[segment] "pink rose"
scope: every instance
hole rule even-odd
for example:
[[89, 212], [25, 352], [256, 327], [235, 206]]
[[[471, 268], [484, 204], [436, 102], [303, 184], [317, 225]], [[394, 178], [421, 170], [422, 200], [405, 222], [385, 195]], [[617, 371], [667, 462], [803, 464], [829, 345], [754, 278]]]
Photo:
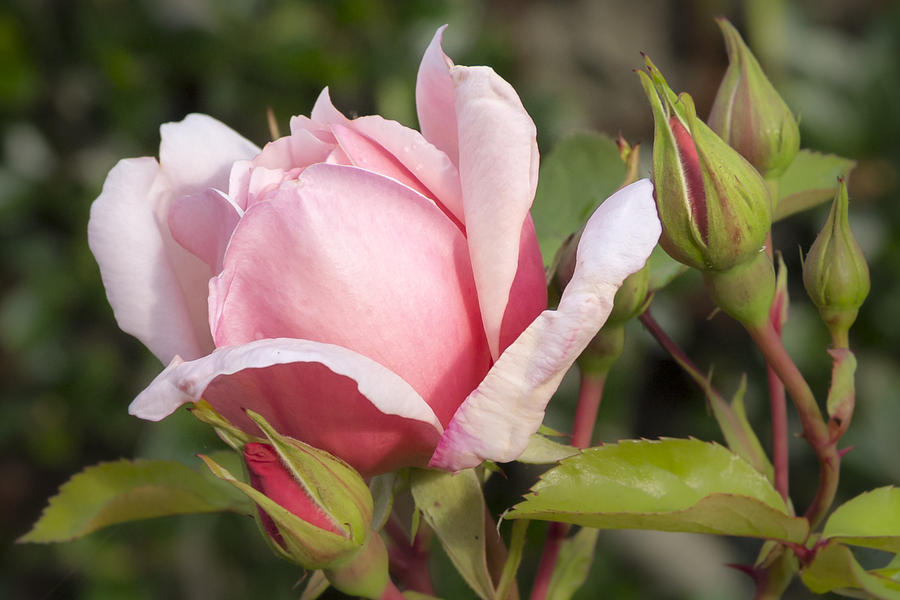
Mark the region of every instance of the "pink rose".
[[605, 320], [622, 279], [642, 266], [660, 234], [650, 183], [644, 180], [617, 193], [591, 218], [581, 242], [577, 269], [557, 310], [547, 311], [544, 273], [529, 209], [536, 189], [538, 158], [534, 125], [511, 86], [489, 68], [455, 66], [441, 49], [441, 28], [426, 51], [419, 70], [416, 94], [421, 133], [374, 115], [350, 120], [333, 107], [325, 90], [308, 117], [293, 117], [290, 135], [259, 148], [204, 114], [161, 127], [160, 158], [125, 159], [113, 167], [91, 212], [88, 237], [119, 325], [145, 343], [168, 367], [131, 403], [131, 414], [159, 421], [184, 403], [204, 398], [241, 429], [257, 431], [242, 409], [260, 412], [278, 431], [334, 453], [368, 475], [410, 465], [462, 469], [486, 460], [515, 460], [540, 425], [546, 404], [565, 372]]

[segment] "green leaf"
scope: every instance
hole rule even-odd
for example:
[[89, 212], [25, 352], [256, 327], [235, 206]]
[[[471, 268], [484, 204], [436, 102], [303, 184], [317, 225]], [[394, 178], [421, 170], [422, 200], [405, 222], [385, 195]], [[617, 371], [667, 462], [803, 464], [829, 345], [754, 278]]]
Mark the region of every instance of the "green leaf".
[[531, 436], [528, 445], [516, 461], [529, 464], [551, 464], [578, 453], [578, 449], [572, 446], [553, 441], [542, 435], [536, 433]]
[[774, 480], [774, 469], [747, 418], [744, 403], [744, 397], [746, 389], [746, 376], [745, 373], [731, 403], [727, 403], [712, 386], [709, 376], [702, 385], [706, 393], [715, 418], [730, 450], [749, 462], [756, 470], [766, 476], [770, 482]]
[[596, 208], [623, 183], [626, 171], [615, 142], [607, 136], [589, 132], [582, 132], [569, 136], [558, 143], [542, 162], [536, 195], [531, 211], [545, 267], [551, 265], [555, 255], [568, 236], [580, 229]]
[[900, 600], [900, 582], [873, 572], [867, 572], [858, 564], [848, 546], [830, 542], [819, 548], [813, 561], [805, 568], [801, 570], [801, 579], [810, 590], [818, 594], [822, 594], [832, 591], [841, 592], [848, 589], [862, 589], [872, 597], [883, 600]]
[[417, 469], [411, 471], [411, 490], [416, 506], [440, 540], [445, 551], [465, 581], [483, 599], [493, 599], [494, 589], [487, 565], [484, 528], [485, 507], [480, 483], [473, 469], [468, 469], [455, 474]]
[[767, 479], [739, 456], [716, 444], [690, 439], [664, 439], [659, 441], [633, 440], [587, 449], [580, 454], [566, 459], [545, 473], [527, 496], [506, 515], [506, 519], [523, 518], [563, 521], [590, 527], [617, 529], [649, 529], [768, 538], [803, 543], [809, 532], [807, 520], [788, 515], [784, 502]]
[[900, 554], [900, 488], [889, 486], [866, 492], [846, 502], [836, 509], [827, 521], [821, 537], [853, 545], [879, 549]]
[[567, 539], [562, 543], [556, 565], [548, 587], [547, 600], [569, 600], [583, 584], [589, 575], [599, 530], [591, 528], [582, 528], [573, 536]]
[[43, 543], [70, 541], [107, 526], [125, 522], [163, 516], [226, 511], [250, 514], [254, 508], [249, 501], [229, 486], [214, 480], [178, 462], [158, 460], [121, 460], [88, 467], [61, 486], [58, 494], [52, 498], [32, 530], [17, 541]]
[[799, 152], [794, 160], [778, 180], [779, 199], [775, 206], [774, 220], [777, 221], [830, 200], [834, 197], [837, 186], [837, 177], [846, 177], [856, 165], [855, 161], [830, 154], [824, 154], [805, 149]]

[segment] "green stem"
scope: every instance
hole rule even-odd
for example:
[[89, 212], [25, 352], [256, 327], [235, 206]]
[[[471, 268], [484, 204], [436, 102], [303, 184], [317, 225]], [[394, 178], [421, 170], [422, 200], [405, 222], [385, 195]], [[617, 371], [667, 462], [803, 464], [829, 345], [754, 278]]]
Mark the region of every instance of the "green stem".
[[804, 437], [815, 452], [820, 464], [820, 481], [815, 497], [805, 514], [813, 529], [825, 515], [833, 502], [838, 483], [839, 475], [840, 456], [817, 403], [811, 389], [784, 348], [781, 340], [771, 323], [767, 321], [761, 326], [746, 326], [749, 333], [768, 363], [779, 376], [792, 400], [800, 417]]

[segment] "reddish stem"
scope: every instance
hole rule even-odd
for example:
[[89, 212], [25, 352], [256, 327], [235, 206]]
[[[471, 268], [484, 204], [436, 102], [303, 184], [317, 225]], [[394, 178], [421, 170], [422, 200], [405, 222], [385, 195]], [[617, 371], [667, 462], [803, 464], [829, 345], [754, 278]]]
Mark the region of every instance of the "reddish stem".
[[572, 445], [577, 448], [586, 448], [590, 446], [606, 379], [607, 372], [593, 373], [582, 372], [581, 377], [579, 395], [573, 428]]
[[[589, 373], [582, 370], [578, 400], [573, 428], [572, 445], [578, 448], [585, 448], [590, 446], [607, 375], [606, 371]], [[547, 596], [550, 581], [556, 566], [561, 545], [569, 530], [569, 524], [551, 522], [548, 527], [543, 551], [529, 600], [544, 600]]]
[[569, 527], [566, 523], [550, 522], [547, 531], [545, 544], [535, 577], [531, 593], [530, 600], [546, 600], [549, 586], [556, 565], [562, 541], [565, 537]]

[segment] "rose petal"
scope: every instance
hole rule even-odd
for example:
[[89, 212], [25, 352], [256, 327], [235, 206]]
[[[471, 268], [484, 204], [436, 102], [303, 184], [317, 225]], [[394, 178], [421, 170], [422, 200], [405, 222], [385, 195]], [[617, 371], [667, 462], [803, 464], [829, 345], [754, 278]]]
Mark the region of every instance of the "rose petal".
[[222, 268], [222, 261], [229, 239], [243, 212], [223, 194], [217, 190], [208, 187], [207, 191], [174, 198], [168, 214], [168, 225], [173, 238], [186, 249], [209, 265], [212, 273], [219, 273]]
[[430, 466], [455, 471], [475, 466], [486, 459], [504, 462], [517, 459], [542, 422], [546, 405], [565, 374], [608, 317], [615, 294], [625, 277], [641, 268], [658, 240], [660, 228], [649, 180], [641, 180], [621, 190], [606, 200], [588, 221], [578, 248], [577, 263], [573, 277], [564, 292], [557, 311], [544, 311], [501, 356], [484, 380], [460, 407], [447, 428], [430, 462]]
[[433, 194], [402, 164], [382, 146], [366, 136], [358, 133], [349, 127], [341, 125], [333, 125], [332, 129], [340, 147], [353, 165], [363, 169], [389, 177], [427, 197], [434, 199]]
[[259, 148], [219, 121], [203, 114], [190, 114], [181, 122], [168, 123], [161, 125], [160, 164], [163, 172], [169, 177], [173, 190], [180, 195], [204, 190], [208, 187], [226, 190], [232, 164], [239, 160], [252, 158], [261, 152]]
[[520, 239], [518, 268], [509, 295], [510, 300], [504, 312], [500, 335], [500, 353], [504, 351], [541, 312], [547, 308], [547, 287], [546, 276], [533, 222], [529, 214], [525, 221]]
[[488, 67], [456, 67], [450, 70], [455, 87], [459, 140], [459, 165], [467, 236], [484, 326], [493, 358], [499, 355], [501, 326], [519, 263], [519, 250], [525, 221], [536, 190], [538, 159], [535, 127], [512, 87]]
[[259, 431], [242, 410], [248, 408], [259, 413], [279, 432], [302, 440], [342, 457], [366, 475], [416, 463], [424, 464], [442, 430], [440, 423], [426, 403], [401, 377], [368, 358], [343, 347], [306, 340], [282, 339], [263, 339], [243, 345], [220, 348], [209, 355], [186, 363], [178, 357], [132, 402], [128, 412], [141, 418], [155, 421], [166, 417], [183, 404], [204, 398], [235, 425], [249, 432]]
[[[317, 98], [310, 115], [310, 119], [318, 124], [326, 124], [330, 125], [341, 124], [345, 124], [350, 120], [335, 108], [330, 98], [329, 88], [325, 87]], [[294, 123], [292, 119], [292, 132], [294, 127]]]
[[453, 62], [444, 53], [441, 47], [442, 35], [447, 26], [445, 25], [438, 29], [423, 56], [418, 72], [416, 90], [416, 101], [418, 118], [423, 137], [446, 154], [454, 164], [458, 164], [459, 155], [456, 111], [455, 107], [456, 95], [450, 73]]
[[217, 346], [241, 344], [260, 338], [286, 336], [336, 344], [366, 355], [403, 377], [432, 407], [442, 423], [447, 423], [463, 398], [480, 382], [490, 365], [490, 358], [480, 319], [465, 238], [431, 201], [398, 182], [355, 167], [320, 164], [305, 169], [297, 183], [286, 182], [277, 194], [249, 209], [234, 233], [227, 252], [223, 272], [209, 283], [211, 324]]
[[448, 156], [426, 140], [419, 132], [406, 127], [395, 121], [387, 120], [379, 116], [366, 116], [353, 120], [350, 124], [354, 130], [372, 139], [392, 155], [430, 192], [426, 195], [434, 197], [460, 224], [463, 220], [462, 196], [458, 170]]
[[157, 162], [152, 158], [123, 159], [108, 174], [101, 193], [92, 206], [88, 229], [88, 243], [99, 265], [108, 299], [121, 329], [139, 339], [165, 364], [177, 354], [194, 358], [206, 353], [213, 348], [206, 317], [206, 282], [211, 274], [208, 267], [173, 241], [164, 222], [171, 194], [165, 177], [160, 174]]

